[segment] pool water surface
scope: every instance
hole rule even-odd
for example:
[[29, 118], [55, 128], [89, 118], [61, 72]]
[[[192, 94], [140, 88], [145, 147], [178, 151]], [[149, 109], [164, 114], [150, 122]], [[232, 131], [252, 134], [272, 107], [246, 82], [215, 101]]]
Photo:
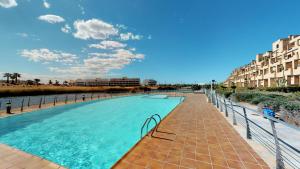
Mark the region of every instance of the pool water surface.
[[177, 106], [182, 101], [181, 97], [153, 98], [142, 95], [137, 96], [123, 97], [104, 100], [100, 100], [55, 107], [0, 119], [0, 142], [24, 151], [41, 157], [54, 162], [65, 167], [74, 169], [81, 168], [91, 168], [108, 169], [116, 162], [139, 141], [141, 127], [145, 120], [153, 114], [158, 114], [163, 118]]

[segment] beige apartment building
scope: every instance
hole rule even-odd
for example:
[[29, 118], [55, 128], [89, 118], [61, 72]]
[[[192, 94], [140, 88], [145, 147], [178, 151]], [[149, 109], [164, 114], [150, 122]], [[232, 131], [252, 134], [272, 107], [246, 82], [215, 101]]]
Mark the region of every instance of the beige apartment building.
[[234, 85], [238, 87], [270, 87], [293, 86], [299, 86], [300, 66], [300, 60], [299, 56], [300, 52], [300, 35], [290, 35], [288, 38], [280, 39], [272, 43], [272, 51], [268, 51], [262, 54], [257, 54], [255, 60], [248, 64], [238, 68], [233, 71], [224, 83], [224, 85], [229, 86]]

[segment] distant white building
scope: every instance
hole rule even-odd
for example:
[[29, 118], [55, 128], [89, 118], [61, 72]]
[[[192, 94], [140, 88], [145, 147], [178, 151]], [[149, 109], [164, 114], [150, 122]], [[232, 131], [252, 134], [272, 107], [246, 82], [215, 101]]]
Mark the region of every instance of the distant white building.
[[103, 79], [98, 78], [94, 79], [78, 79], [74, 81], [74, 85], [77, 86], [109, 86], [109, 81], [111, 80], [107, 79]]
[[136, 86], [140, 86], [140, 78], [130, 78], [125, 77], [121, 78], [114, 78], [110, 79], [110, 86], [121, 86], [125, 87]]
[[124, 78], [120, 78], [104, 79], [100, 78], [92, 79], [78, 79], [74, 81], [72, 81], [72, 85], [77, 86], [120, 86], [125, 87], [136, 86], [140, 86], [140, 79], [138, 78], [132, 78], [122, 77]]
[[157, 81], [152, 79], [145, 79], [143, 82], [144, 85], [147, 86], [156, 86], [157, 85]]

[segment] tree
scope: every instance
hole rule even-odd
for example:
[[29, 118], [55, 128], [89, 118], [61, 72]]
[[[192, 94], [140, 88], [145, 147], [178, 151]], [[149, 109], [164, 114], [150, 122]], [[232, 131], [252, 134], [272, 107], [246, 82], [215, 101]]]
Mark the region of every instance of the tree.
[[50, 79], [48, 83], [50, 85], [52, 85], [53, 83]]
[[38, 79], [34, 79], [35, 84], [38, 85], [40, 84], [38, 83], [42, 80]]
[[66, 80], [65, 82], [64, 80], [63, 85], [67, 86], [69, 84]]
[[12, 81], [14, 79], [15, 80], [15, 84], [19, 83], [18, 82], [18, 78], [21, 77], [21, 74], [17, 73], [13, 73], [11, 77]]
[[9, 73], [4, 73], [3, 77], [7, 78], [6, 83], [9, 83], [9, 78], [10, 80], [11, 74]]
[[55, 80], [55, 85], [59, 85], [59, 81], [57, 80]]
[[34, 81], [32, 80], [27, 80], [26, 83], [28, 85], [33, 85], [34, 83]]

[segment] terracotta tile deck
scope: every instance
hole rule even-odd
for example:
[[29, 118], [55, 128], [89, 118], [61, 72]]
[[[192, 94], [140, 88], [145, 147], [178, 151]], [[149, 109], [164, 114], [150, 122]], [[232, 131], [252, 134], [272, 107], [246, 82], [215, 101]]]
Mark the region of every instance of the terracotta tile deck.
[[63, 169], [65, 168], [58, 165], [41, 158], [24, 152], [13, 148], [3, 144], [0, 144], [0, 169]]
[[246, 169], [265, 169], [269, 168], [267, 165], [241, 137], [219, 112], [215, 107], [206, 102], [206, 97], [203, 95], [190, 94], [183, 103], [179, 106], [168, 116], [163, 121], [160, 126], [159, 130], [162, 131], [172, 132], [177, 135], [173, 135], [160, 133], [154, 133], [157, 136], [175, 140], [171, 141], [148, 137], [143, 138], [140, 142], [119, 161], [113, 168], [118, 169], [203, 169], [224, 169], [228, 168], [237, 169], [241, 168]]

